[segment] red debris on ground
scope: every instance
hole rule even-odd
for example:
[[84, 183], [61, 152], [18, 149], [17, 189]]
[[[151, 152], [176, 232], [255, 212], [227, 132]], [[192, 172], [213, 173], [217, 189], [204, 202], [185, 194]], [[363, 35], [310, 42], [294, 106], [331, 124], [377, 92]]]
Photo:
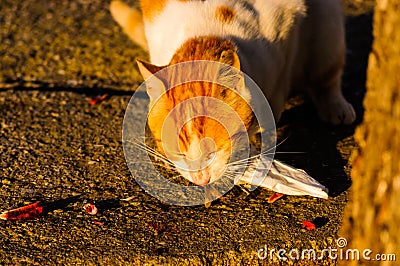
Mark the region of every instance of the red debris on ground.
[[89, 214], [93, 215], [97, 214], [98, 210], [96, 206], [94, 204], [88, 203], [89, 204], [85, 204], [83, 208], [84, 208], [85, 211]]
[[313, 223], [309, 221], [304, 220], [303, 222], [302, 220], [302, 224], [304, 228], [305, 227], [307, 230], [314, 230], [316, 229], [316, 225]]
[[89, 104], [92, 105], [98, 104], [99, 103], [107, 99], [110, 96], [106, 93], [98, 97], [94, 98], [91, 100], [90, 100]]
[[35, 202], [35, 203], [22, 207], [8, 211], [6, 211], [0, 214], [0, 219], [7, 220], [17, 220], [30, 219], [35, 218], [39, 216], [43, 213], [43, 207], [39, 202]]
[[273, 203], [279, 199], [285, 196], [285, 194], [276, 192], [270, 196], [268, 200], [268, 203]]

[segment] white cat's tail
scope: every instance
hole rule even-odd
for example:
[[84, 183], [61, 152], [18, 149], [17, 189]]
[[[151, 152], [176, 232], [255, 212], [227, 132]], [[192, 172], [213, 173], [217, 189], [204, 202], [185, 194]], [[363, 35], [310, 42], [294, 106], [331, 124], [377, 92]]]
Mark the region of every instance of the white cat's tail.
[[144, 25], [142, 16], [139, 10], [132, 8], [120, 1], [112, 1], [110, 5], [110, 11], [115, 21], [122, 27], [124, 31], [128, 36], [131, 39], [142, 47], [147, 50], [148, 48], [147, 40], [145, 36]]

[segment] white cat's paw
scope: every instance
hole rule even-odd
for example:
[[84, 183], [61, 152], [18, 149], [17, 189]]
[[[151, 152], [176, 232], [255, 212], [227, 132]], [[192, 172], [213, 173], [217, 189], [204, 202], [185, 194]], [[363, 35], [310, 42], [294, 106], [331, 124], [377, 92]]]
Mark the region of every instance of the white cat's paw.
[[324, 102], [319, 103], [318, 110], [320, 118], [324, 121], [336, 125], [343, 124], [348, 125], [354, 122], [356, 118], [356, 114], [352, 105], [345, 100], [342, 96], [341, 98], [330, 99]]

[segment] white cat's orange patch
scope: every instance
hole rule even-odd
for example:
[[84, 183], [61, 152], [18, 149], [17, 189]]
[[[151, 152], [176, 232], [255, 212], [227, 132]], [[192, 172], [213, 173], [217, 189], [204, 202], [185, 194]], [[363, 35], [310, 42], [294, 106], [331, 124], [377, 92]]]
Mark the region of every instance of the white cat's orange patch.
[[143, 15], [144, 19], [150, 21], [150, 22], [162, 12], [167, 2], [166, 0], [141, 0], [140, 3], [141, 10]]
[[216, 18], [222, 22], [227, 23], [229, 23], [234, 19], [235, 15], [235, 11], [231, 8], [227, 6], [221, 6], [216, 9], [215, 14]]
[[[194, 60], [201, 60], [220, 61], [221, 56], [224, 51], [236, 51], [236, 48], [231, 41], [220, 38], [213, 36], [207, 36], [209, 37], [194, 38], [190, 39], [183, 44], [175, 53], [171, 60], [170, 64], [176, 64], [182, 62]], [[228, 53], [224, 59], [223, 63], [227, 64], [232, 65], [235, 58], [233, 53]]]

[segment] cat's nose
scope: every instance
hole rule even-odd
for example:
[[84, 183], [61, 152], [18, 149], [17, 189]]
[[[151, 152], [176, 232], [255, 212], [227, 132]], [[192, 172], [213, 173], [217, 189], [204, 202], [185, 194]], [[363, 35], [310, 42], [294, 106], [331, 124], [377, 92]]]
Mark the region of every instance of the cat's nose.
[[200, 171], [195, 172], [191, 172], [190, 174], [193, 182], [194, 183], [197, 185], [205, 185], [209, 183], [210, 179], [210, 174], [208, 170], [209, 169], [205, 169]]

